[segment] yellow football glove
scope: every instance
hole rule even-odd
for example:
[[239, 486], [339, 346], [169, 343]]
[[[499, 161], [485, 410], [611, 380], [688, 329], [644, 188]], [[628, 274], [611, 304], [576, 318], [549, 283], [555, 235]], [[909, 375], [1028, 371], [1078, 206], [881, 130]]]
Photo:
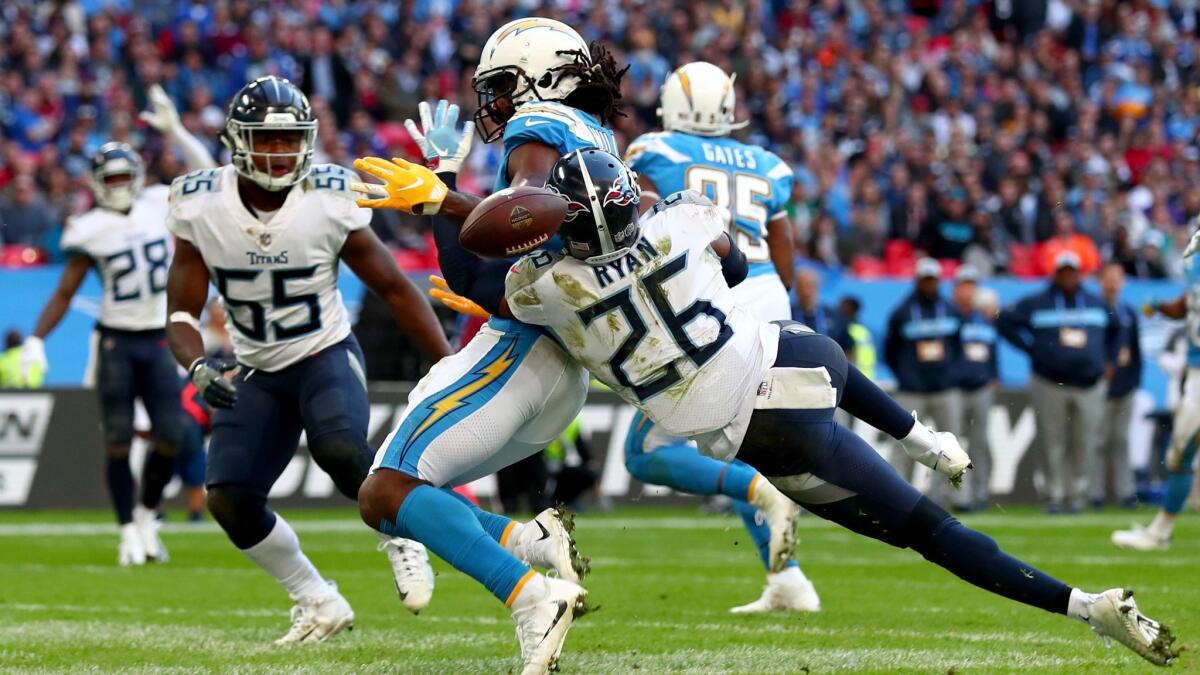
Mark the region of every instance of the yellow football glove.
[[367, 157], [354, 160], [354, 168], [382, 180], [384, 185], [378, 185], [352, 182], [350, 188], [358, 193], [383, 198], [360, 198], [356, 202], [358, 206], [370, 208], [391, 208], [417, 215], [432, 215], [437, 213], [449, 190], [433, 171], [423, 166], [411, 163], [401, 158], [394, 158], [390, 161], [376, 157]]
[[470, 299], [459, 295], [450, 290], [446, 281], [441, 276], [431, 275], [428, 280], [435, 286], [428, 291], [430, 295], [451, 309], [462, 314], [487, 319], [491, 316], [489, 312]]

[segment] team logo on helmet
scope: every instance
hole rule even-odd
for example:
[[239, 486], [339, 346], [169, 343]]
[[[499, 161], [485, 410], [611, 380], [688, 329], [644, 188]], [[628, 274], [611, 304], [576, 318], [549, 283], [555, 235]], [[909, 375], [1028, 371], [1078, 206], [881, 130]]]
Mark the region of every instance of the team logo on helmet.
[[628, 171], [622, 171], [614, 181], [611, 187], [606, 194], [603, 201], [603, 206], [613, 205], [620, 206], [627, 206], [638, 202], [638, 192], [632, 185], [631, 178]]
[[546, 189], [556, 193], [563, 197], [567, 204], [567, 211], [563, 222], [569, 222], [574, 221], [579, 214], [583, 213], [590, 214], [590, 209], [585, 205], [579, 202], [575, 201], [552, 185], [547, 185]]

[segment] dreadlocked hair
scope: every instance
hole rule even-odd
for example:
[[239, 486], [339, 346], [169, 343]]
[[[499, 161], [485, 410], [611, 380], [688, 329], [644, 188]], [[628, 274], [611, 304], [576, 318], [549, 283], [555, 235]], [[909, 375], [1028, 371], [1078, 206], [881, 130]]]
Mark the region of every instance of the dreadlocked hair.
[[631, 66], [619, 67], [611, 52], [602, 44], [594, 41], [589, 44], [590, 55], [578, 50], [559, 51], [558, 54], [574, 57], [572, 62], [558, 68], [555, 85], [565, 77], [574, 76], [580, 80], [579, 86], [562, 101], [566, 104], [597, 116], [603, 124], [610, 124], [618, 117], [626, 117], [623, 107], [620, 81]]

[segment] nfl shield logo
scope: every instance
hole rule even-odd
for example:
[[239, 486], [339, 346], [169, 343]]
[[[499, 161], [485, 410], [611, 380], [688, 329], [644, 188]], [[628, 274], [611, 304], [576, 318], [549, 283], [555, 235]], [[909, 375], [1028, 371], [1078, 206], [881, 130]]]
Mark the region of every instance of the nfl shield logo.
[[270, 246], [272, 239], [272, 234], [265, 232], [259, 234], [259, 242], [261, 247], [266, 248]]

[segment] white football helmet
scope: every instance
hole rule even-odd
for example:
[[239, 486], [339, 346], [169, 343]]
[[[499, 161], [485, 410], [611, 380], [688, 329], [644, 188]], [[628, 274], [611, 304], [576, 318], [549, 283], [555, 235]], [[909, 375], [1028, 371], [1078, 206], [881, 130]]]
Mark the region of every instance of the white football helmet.
[[[120, 212], [128, 212], [144, 185], [145, 171], [141, 156], [126, 143], [112, 141], [103, 145], [93, 157], [89, 177], [89, 183], [97, 204], [105, 208]], [[127, 175], [129, 180], [111, 186], [107, 181], [109, 177]]]
[[[565, 24], [551, 19], [532, 17], [509, 22], [494, 32], [483, 47], [480, 61], [473, 78], [473, 86], [479, 97], [479, 109], [475, 115], [476, 127], [485, 143], [501, 137], [505, 125], [517, 106], [532, 101], [562, 101], [580, 85], [578, 76], [559, 73], [565, 66], [576, 64], [591, 65], [590, 47], [577, 32]], [[500, 101], [508, 103], [497, 106]]]
[[665, 130], [704, 136], [723, 136], [746, 126], [748, 122], [735, 122], [736, 99], [733, 85], [736, 75], [731, 77], [718, 67], [708, 62], [698, 61], [683, 65], [670, 74], [661, 88], [659, 115]]

